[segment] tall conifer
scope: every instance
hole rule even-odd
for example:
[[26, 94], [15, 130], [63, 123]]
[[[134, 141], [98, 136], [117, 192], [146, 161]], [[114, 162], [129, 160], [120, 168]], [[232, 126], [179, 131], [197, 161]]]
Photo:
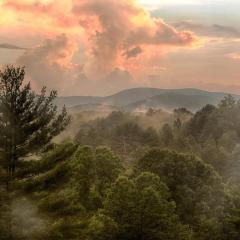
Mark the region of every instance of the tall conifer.
[[40, 94], [37, 94], [31, 90], [30, 83], [24, 84], [25, 71], [24, 67], [7, 66], [4, 70], [0, 71], [0, 135], [1, 165], [6, 170], [8, 177], [13, 178], [18, 162], [26, 156], [39, 150], [51, 141], [53, 137], [60, 133], [67, 125], [70, 120], [65, 107], [59, 113], [54, 101], [58, 93], [54, 90], [47, 96], [45, 87], [43, 87]]

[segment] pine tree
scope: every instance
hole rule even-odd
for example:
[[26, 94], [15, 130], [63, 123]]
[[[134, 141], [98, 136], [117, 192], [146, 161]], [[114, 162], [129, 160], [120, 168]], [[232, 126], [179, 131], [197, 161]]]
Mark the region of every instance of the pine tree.
[[70, 120], [65, 108], [59, 113], [54, 103], [57, 93], [56, 91], [51, 91], [48, 97], [46, 94], [46, 87], [43, 87], [40, 94], [37, 94], [31, 90], [30, 83], [24, 84], [25, 71], [24, 67], [7, 66], [4, 70], [0, 71], [0, 144], [1, 156], [0, 163], [7, 173], [9, 180], [14, 178], [14, 176], [18, 162], [29, 154], [35, 153], [50, 142], [52, 138], [61, 132], [66, 127]]

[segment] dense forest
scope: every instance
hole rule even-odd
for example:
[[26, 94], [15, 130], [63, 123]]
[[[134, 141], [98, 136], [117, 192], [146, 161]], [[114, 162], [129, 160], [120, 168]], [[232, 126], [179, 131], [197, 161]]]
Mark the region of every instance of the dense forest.
[[65, 108], [58, 111], [53, 103], [57, 93], [53, 90], [48, 96], [45, 87], [39, 95], [33, 92], [29, 84], [24, 85], [24, 69], [9, 66], [0, 75], [1, 88], [0, 99], [0, 240], [40, 240], [44, 239], [55, 240], [62, 239], [67, 240], [186, 240], [240, 240], [240, 103], [230, 95], [226, 96], [217, 106], [207, 105], [195, 113], [183, 108], [175, 109], [172, 113], [161, 110], [150, 109], [145, 113], [122, 112], [118, 111], [109, 114], [83, 113], [69, 117]]

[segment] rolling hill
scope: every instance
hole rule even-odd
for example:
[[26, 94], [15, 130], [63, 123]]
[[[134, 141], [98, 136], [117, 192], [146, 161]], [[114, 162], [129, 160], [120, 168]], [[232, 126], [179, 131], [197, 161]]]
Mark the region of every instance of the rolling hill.
[[[92, 111], [112, 111], [116, 110], [135, 111], [143, 111], [149, 108], [154, 108], [159, 109], [159, 108], [170, 111], [174, 109], [179, 107], [183, 107], [187, 108], [192, 111], [195, 111], [207, 104], [211, 104], [215, 105], [228, 93], [216, 92], [210, 92], [202, 90], [189, 88], [190, 89], [168, 89], [146, 88], [135, 88], [131, 89], [124, 90], [113, 95], [108, 96], [104, 97], [86, 96], [80, 96], [58, 97], [56, 101], [57, 106], [62, 107], [64, 104], [71, 112]], [[240, 99], [240, 95], [233, 95], [236, 99]]]

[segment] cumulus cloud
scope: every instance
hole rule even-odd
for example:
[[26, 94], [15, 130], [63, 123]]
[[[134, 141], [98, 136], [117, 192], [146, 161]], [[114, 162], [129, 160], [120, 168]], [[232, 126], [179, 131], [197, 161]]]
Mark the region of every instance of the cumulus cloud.
[[45, 13], [47, 14], [52, 12], [54, 7], [53, 2], [51, 3], [44, 3], [46, 4], [39, 2], [41, 1], [36, 1], [32, 2], [21, 0], [8, 0], [4, 2], [3, 7], [7, 7], [12, 8], [18, 11], [30, 12], [39, 13]]
[[[73, 12], [79, 20], [82, 27], [90, 40], [88, 44], [89, 49], [88, 56], [90, 60], [88, 67], [94, 72], [106, 74], [117, 66], [122, 67], [121, 62], [121, 56], [128, 55], [127, 53], [139, 53], [140, 48], [144, 50], [147, 46], [163, 47], [167, 48], [183, 46], [190, 46], [196, 42], [197, 38], [193, 33], [185, 31], [178, 31], [164, 22], [162, 19], [154, 19], [141, 7], [134, 0], [123, 0], [119, 1], [113, 0], [73, 0]], [[131, 52], [128, 51], [135, 48], [135, 50]]]
[[151, 74], [152, 68], [159, 69], [160, 59], [162, 55], [182, 47], [191, 48], [199, 41], [195, 34], [189, 31], [179, 30], [166, 23], [160, 18], [154, 18], [135, 0], [74, 0], [70, 1], [54, 0], [6, 0], [1, 7], [0, 14], [3, 13], [4, 19], [0, 18], [0, 25], [5, 18], [3, 8], [11, 16], [11, 20], [5, 24], [4, 30], [0, 29], [0, 33], [9, 29], [14, 29], [13, 35], [18, 35], [23, 34], [22, 28], [25, 29], [23, 38], [40, 36], [40, 39], [47, 39], [38, 45], [30, 49], [26, 49], [23, 55], [18, 58], [17, 63], [26, 65], [29, 78], [33, 80], [34, 84], [38, 87], [45, 85], [59, 89], [65, 94], [72, 89], [81, 84], [85, 86], [97, 86], [102, 87], [101, 83], [110, 85], [106, 79], [117, 79], [114, 83], [120, 89], [125, 83], [125, 86], [130, 86], [132, 82], [140, 79], [138, 75]]
[[61, 92], [65, 92], [69, 87], [73, 87], [75, 84], [76, 77], [81, 71], [81, 66], [72, 63], [72, 59], [73, 55], [77, 48], [77, 44], [66, 37], [68, 36], [64, 35], [60, 35], [53, 39], [47, 39], [39, 45], [34, 48], [26, 50], [23, 55], [18, 58], [17, 61], [18, 64], [25, 65], [27, 69], [28, 78], [32, 79], [36, 89], [40, 89], [43, 85], [52, 88], [60, 88], [57, 86], [61, 86]]
[[[39, 19], [43, 19], [53, 25], [59, 27], [72, 27], [78, 24], [75, 18], [71, 16], [70, 12], [71, 6], [72, 8], [71, 1], [55, 1], [57, 0], [51, 1], [45, 1], [35, 0], [31, 1], [23, 0], [6, 0], [3, 5], [2, 7], [8, 9], [12, 10], [18, 13], [19, 14], [23, 13], [23, 16], [20, 16], [20, 19], [28, 18], [30, 16], [37, 17], [39, 18], [34, 20], [35, 24]], [[27, 14], [28, 16], [25, 15]]]

